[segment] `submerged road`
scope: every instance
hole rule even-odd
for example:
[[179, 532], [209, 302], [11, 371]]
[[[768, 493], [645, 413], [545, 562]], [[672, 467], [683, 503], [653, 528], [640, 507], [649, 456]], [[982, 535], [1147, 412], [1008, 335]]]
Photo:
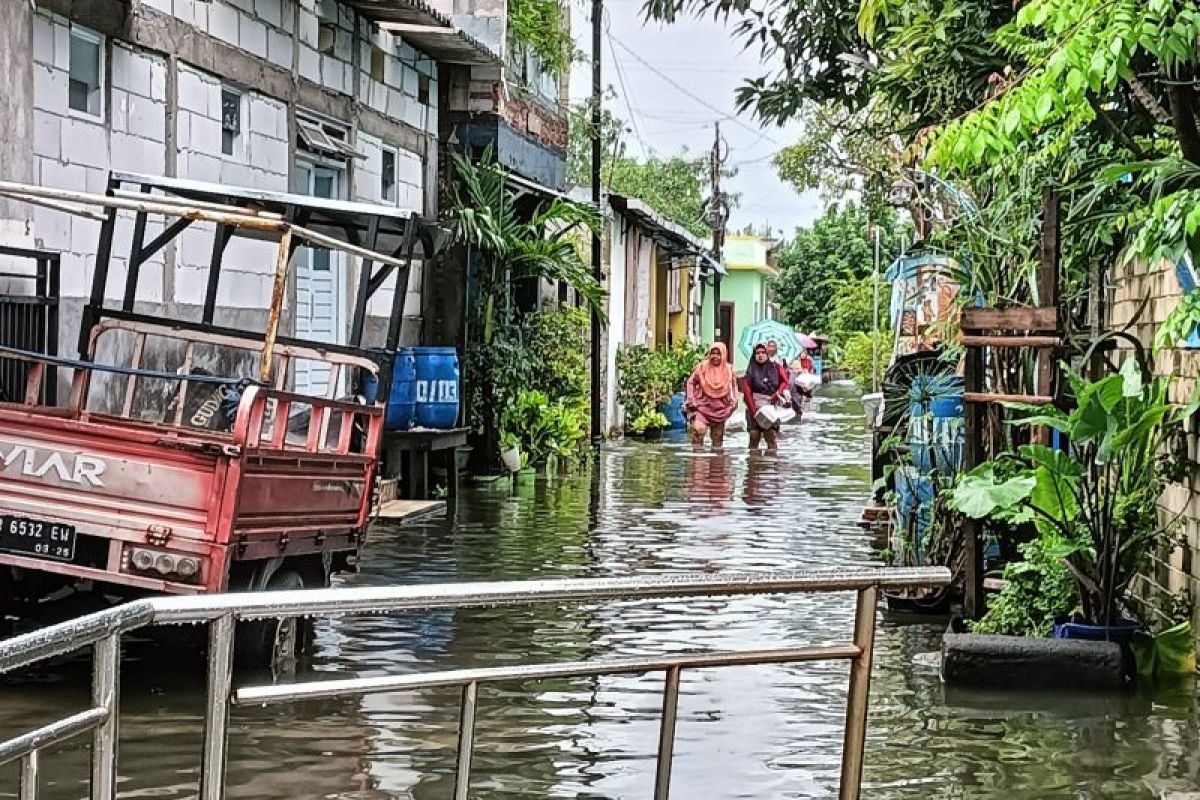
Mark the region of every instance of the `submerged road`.
[[[876, 564], [871, 543], [854, 524], [869, 490], [868, 442], [858, 401], [826, 395], [799, 428], [788, 428], [779, 455], [747, 454], [744, 434], [733, 436], [725, 453], [695, 452], [681, 442], [615, 444], [604, 451], [598, 473], [476, 489], [463, 494], [453, 519], [374, 531], [362, 572], [342, 582], [353, 585]], [[892, 799], [971, 798], [1158, 798], [1200, 786], [1200, 738], [1191, 686], [1155, 697], [1079, 698], [948, 694], [938, 681], [933, 657], [942, 627], [882, 620], [878, 634], [863, 797]], [[310, 669], [329, 677], [718, 648], [780, 647], [842, 640], [850, 631], [854, 603], [851, 595], [806, 596], [453, 611], [331, 621], [320, 626]], [[230, 745], [230, 798], [329, 798], [438, 800], [451, 797], [459, 693], [452, 689], [236, 711]], [[684, 672], [671, 796], [684, 800], [836, 797], [845, 695], [845, 664], [812, 664]], [[656, 676], [548, 681], [480, 690], [472, 796], [479, 798], [647, 798], [653, 788], [662, 677]], [[123, 686], [121, 793], [127, 797], [194, 797], [199, 758], [203, 676], [188, 651], [133, 650]], [[67, 666], [0, 689], [0, 737], [25, 729], [86, 701], [85, 669]], [[82, 748], [45, 757], [43, 798], [78, 798], [86, 795], [87, 751]], [[16, 797], [16, 768], [0, 772], [0, 797]]]

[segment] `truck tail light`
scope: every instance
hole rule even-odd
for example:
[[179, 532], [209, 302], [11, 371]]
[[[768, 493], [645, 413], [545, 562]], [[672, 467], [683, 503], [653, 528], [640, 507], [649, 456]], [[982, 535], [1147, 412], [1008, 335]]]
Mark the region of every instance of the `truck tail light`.
[[136, 547], [128, 552], [128, 562], [134, 571], [145, 573], [154, 573], [166, 577], [173, 577], [187, 581], [194, 581], [200, 574], [201, 562], [198, 557]]

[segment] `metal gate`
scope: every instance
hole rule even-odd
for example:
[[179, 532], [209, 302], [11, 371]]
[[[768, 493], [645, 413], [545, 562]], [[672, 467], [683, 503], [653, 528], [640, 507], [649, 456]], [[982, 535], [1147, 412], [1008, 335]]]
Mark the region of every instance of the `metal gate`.
[[[58, 329], [60, 258], [58, 253], [4, 246], [0, 246], [0, 347], [50, 355], [58, 355]], [[0, 352], [0, 400], [20, 400], [24, 394], [30, 362], [6, 358]], [[41, 402], [53, 406], [56, 402], [56, 376], [52, 367], [43, 383]], [[32, 261], [33, 270], [18, 270], [4, 265], [13, 261]]]

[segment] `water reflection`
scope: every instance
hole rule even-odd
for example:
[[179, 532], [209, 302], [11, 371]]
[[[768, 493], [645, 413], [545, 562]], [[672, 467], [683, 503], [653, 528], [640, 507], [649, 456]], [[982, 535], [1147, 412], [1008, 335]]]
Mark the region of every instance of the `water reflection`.
[[[866, 436], [857, 402], [821, 397], [799, 427], [788, 428], [779, 455], [747, 453], [745, 435], [730, 437], [724, 452], [695, 451], [685, 441], [616, 444], [606, 449], [595, 468], [555, 479], [474, 488], [464, 495], [451, 520], [374, 531], [357, 585], [736, 569], [751, 570], [873, 563], [872, 546], [854, 523], [869, 489]], [[946, 693], [929, 656], [938, 646], [940, 627], [883, 622], [879, 631], [864, 796], [872, 798], [1151, 798], [1196, 787], [1200, 764], [1194, 695], [1189, 686], [1152, 697], [1083, 698]], [[320, 626], [311, 670], [328, 677], [723, 648], [779, 647], [839, 640], [850, 633], [853, 597], [833, 595], [784, 598], [733, 598], [446, 611], [337, 620]], [[440, 800], [451, 796], [459, 698], [456, 690], [436, 690], [236, 711], [230, 746], [231, 798], [332, 798]], [[844, 664], [692, 671], [683, 679], [673, 796], [681, 799], [835, 797], [847, 676]], [[481, 690], [473, 783], [478, 798], [645, 798], [653, 785], [662, 675], [540, 681]], [[191, 653], [135, 650], [141, 661], [126, 670], [122, 740], [123, 796], [181, 798], [195, 796], [202, 713], [202, 675]], [[86, 665], [57, 668], [0, 693], [0, 734], [5, 736], [87, 703]], [[79, 798], [85, 794], [88, 752], [80, 746], [48, 761], [44, 798]], [[0, 797], [15, 797], [15, 767], [0, 772]]]

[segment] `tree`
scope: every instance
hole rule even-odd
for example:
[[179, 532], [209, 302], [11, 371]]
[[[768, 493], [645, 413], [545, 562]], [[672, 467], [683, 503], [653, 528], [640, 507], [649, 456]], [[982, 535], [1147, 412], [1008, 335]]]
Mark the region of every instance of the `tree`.
[[541, 203], [530, 215], [517, 213], [514, 192], [507, 184], [505, 170], [494, 163], [488, 151], [478, 164], [463, 154], [453, 154], [456, 181], [453, 206], [454, 236], [457, 243], [470, 246], [480, 259], [478, 296], [484, 304], [477, 312], [482, 320], [483, 343], [491, 343], [497, 327], [508, 323], [512, 313], [510, 288], [513, 280], [541, 278], [565, 282], [576, 289], [589, 305], [603, 314], [604, 288], [595, 280], [570, 235], [580, 226], [589, 232], [598, 224], [594, 210], [588, 206], [555, 198]]
[[[810, 331], [826, 332], [830, 330], [832, 305], [831, 299], [844, 280], [867, 278], [872, 272], [874, 246], [869, 218], [861, 206], [849, 202], [844, 206], [831, 205], [809, 229], [798, 229], [794, 238], [782, 247], [778, 255], [780, 274], [775, 285], [775, 296], [785, 322]], [[898, 252], [901, 229], [890, 214], [886, 214], [886, 225], [881, 226], [881, 252], [885, 256]]]
[[[607, 190], [641, 200], [667, 219], [678, 224], [700, 237], [708, 236], [710, 231], [704, 215], [705, 193], [710, 180], [708, 159], [690, 157], [686, 149], [678, 154], [664, 158], [653, 157], [641, 160], [624, 156], [620, 141], [625, 129], [622, 122], [609, 112], [604, 112], [602, 119], [602, 180]], [[572, 109], [568, 158], [568, 178], [574, 185], [591, 186], [591, 123], [589, 106], [583, 104]]]

